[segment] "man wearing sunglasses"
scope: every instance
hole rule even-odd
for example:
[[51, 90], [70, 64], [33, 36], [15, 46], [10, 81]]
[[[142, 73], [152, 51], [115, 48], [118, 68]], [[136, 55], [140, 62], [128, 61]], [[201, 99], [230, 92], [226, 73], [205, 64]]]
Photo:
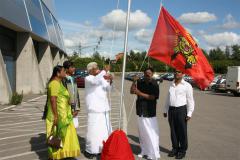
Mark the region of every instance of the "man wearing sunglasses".
[[185, 157], [186, 151], [188, 147], [187, 130], [187, 124], [191, 117], [194, 110], [194, 106], [193, 91], [191, 84], [190, 84], [183, 79], [184, 74], [180, 71], [176, 70], [174, 74], [174, 80], [172, 84], [170, 86], [165, 106], [164, 118], [168, 116], [168, 119], [170, 127], [172, 146], [172, 151], [167, 155], [170, 157], [174, 157], [174, 155], [176, 159], [181, 159]]

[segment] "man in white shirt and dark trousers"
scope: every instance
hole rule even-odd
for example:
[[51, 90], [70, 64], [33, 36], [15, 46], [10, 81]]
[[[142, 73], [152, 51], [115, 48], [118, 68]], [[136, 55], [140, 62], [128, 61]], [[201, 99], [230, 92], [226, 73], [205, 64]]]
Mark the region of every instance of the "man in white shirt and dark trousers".
[[170, 126], [171, 135], [172, 147], [172, 151], [167, 155], [170, 157], [174, 157], [174, 155], [176, 159], [181, 159], [185, 157], [186, 151], [188, 147], [187, 128], [187, 124], [191, 117], [194, 110], [194, 106], [193, 91], [191, 84], [190, 84], [183, 79], [184, 74], [180, 71], [175, 71], [174, 75], [174, 79], [175, 78], [173, 82], [170, 86], [168, 95], [165, 106], [164, 117], [168, 117], [169, 124]]

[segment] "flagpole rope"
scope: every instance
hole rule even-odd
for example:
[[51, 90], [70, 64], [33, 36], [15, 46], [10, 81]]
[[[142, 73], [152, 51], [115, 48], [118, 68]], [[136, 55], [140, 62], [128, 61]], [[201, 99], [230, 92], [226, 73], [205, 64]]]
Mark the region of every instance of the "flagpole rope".
[[161, 0], [160, 5], [160, 11], [163, 5], [163, 0]]
[[[112, 55], [114, 42], [115, 40], [115, 35], [116, 25], [116, 21], [114, 21], [114, 23], [112, 33], [112, 39], [110, 47], [110, 55]], [[112, 104], [111, 95], [111, 88], [108, 92], [109, 105], [111, 109]], [[119, 4], [120, 0], [117, 0], [117, 4], [116, 9], [119, 9]], [[111, 110], [110, 108], [109, 115], [109, 122], [111, 119]], [[109, 66], [111, 66], [111, 58], [109, 55]]]
[[[110, 51], [110, 55], [112, 55], [113, 48], [113, 44], [115, 39], [115, 35], [116, 25], [116, 21], [114, 21], [113, 29], [112, 34], [112, 38]], [[117, 3], [116, 9], [119, 9], [119, 1], [121, 0], [118, 0]]]
[[[133, 101], [129, 115], [127, 119], [127, 126], [129, 122], [132, 115], [133, 108], [135, 104], [137, 96], [135, 96]], [[145, 57], [139, 71], [140, 72], [143, 66], [143, 64], [144, 64], [147, 57], [148, 53], [146, 53]], [[159, 15], [160, 15], [161, 9], [163, 5], [163, 0], [161, 0], [160, 5]]]
[[[130, 118], [132, 114], [133, 108], [136, 101], [137, 96], [135, 94], [134, 98], [131, 108], [130, 113], [129, 111], [129, 115], [127, 119], [127, 125], [128, 125]], [[147, 52], [143, 61], [139, 70], [139, 73], [141, 71], [144, 64], [146, 60], [148, 54]]]

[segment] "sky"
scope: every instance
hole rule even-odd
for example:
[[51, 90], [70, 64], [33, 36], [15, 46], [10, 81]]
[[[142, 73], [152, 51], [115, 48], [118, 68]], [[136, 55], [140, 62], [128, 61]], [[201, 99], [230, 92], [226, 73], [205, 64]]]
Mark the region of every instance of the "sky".
[[[124, 45], [124, 35], [126, 20], [127, 5], [128, 1], [126, 0], [55, 0], [56, 15], [64, 34], [64, 41], [67, 52], [71, 53], [78, 50], [79, 43], [82, 47], [82, 56], [90, 56], [94, 51], [94, 47], [101, 55], [112, 58], [118, 53], [123, 51]], [[240, 0], [162, 0], [163, 5], [175, 19], [179, 21], [192, 35], [198, 43], [200, 47], [208, 51], [214, 48], [219, 47], [224, 50], [226, 45], [240, 44]], [[143, 51], [147, 51], [150, 45], [160, 11], [161, 0], [132, 0], [129, 27], [129, 37], [128, 50]], [[97, 49], [96, 46], [101, 36], [103, 38]]]

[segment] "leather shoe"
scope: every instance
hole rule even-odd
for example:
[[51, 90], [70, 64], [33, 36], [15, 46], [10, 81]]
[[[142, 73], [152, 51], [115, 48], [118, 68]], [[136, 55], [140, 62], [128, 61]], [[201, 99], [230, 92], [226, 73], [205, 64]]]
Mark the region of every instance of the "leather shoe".
[[176, 159], [183, 159], [185, 157], [185, 153], [179, 152], [178, 153], [175, 158]]
[[172, 157], [177, 156], [177, 151], [175, 150], [173, 150], [168, 153], [168, 157]]
[[89, 159], [92, 159], [97, 155], [89, 153], [86, 151], [84, 151], [84, 156]]
[[138, 153], [138, 158], [143, 158], [147, 159], [148, 156], [147, 155], [139, 154]]

